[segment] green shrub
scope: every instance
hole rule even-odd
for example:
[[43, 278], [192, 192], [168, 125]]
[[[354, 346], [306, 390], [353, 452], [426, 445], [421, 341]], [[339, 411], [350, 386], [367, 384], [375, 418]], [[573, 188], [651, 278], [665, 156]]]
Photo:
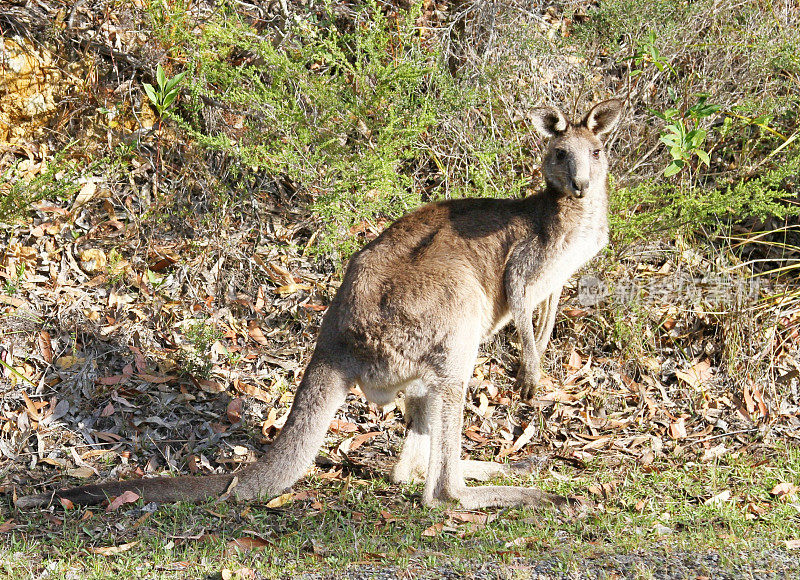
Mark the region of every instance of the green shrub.
[[742, 179], [723, 187], [678, 187], [662, 180], [644, 180], [628, 186], [612, 185], [610, 217], [613, 231], [617, 241], [624, 244], [640, 238], [697, 232], [701, 227], [712, 232], [725, 225], [750, 218], [764, 220], [771, 216], [783, 219], [800, 214], [800, 206], [786, 201], [797, 187], [800, 170], [800, 151], [796, 148], [770, 167], [762, 170], [758, 175], [748, 179]]
[[[797, 209], [782, 202], [795, 191], [785, 185], [799, 155], [790, 142], [800, 126], [796, 112], [800, 101], [792, 82], [800, 33], [791, 12], [781, 8], [764, 13], [762, 3], [712, 2], [677, 3], [666, 0], [607, 0], [575, 21], [569, 34], [552, 34], [538, 19], [521, 16], [511, 4], [495, 12], [493, 50], [481, 51], [480, 25], [465, 42], [474, 46], [459, 79], [449, 75], [437, 38], [418, 26], [420, 7], [388, 16], [374, 0], [361, 3], [344, 19], [331, 10], [295, 10], [283, 29], [255, 30], [233, 6], [225, 4], [191, 36], [171, 24], [187, 17], [179, 2], [171, 13], [161, 3], [152, 11], [154, 22], [171, 39], [173, 56], [190, 61], [184, 83], [190, 94], [166, 115], [203, 147], [226, 154], [237, 180], [246, 182], [251, 174], [279, 180], [297, 194], [293, 202], [307, 202], [324, 229], [314, 249], [342, 258], [364, 242], [357, 234], [384, 218], [393, 219], [427, 200], [460, 196], [516, 196], [525, 193], [539, 144], [523, 121], [525, 108], [546, 101], [576, 112], [588, 101], [627, 91], [631, 110], [614, 144], [618, 167], [631, 173], [613, 189], [613, 219], [621, 240], [651, 235], [652, 228], [668, 233], [766, 215], [788, 216]], [[574, 4], [563, 2], [562, 10], [575, 10]]]
[[797, 52], [800, 36], [797, 13], [786, 3], [715, 1], [680, 3], [663, 0], [610, 0], [599, 4], [576, 28], [572, 45], [584, 54], [605, 59], [609, 69], [628, 69], [627, 90], [630, 106], [630, 130], [617, 141], [621, 167], [633, 168], [625, 182], [614, 189], [612, 216], [619, 240], [711, 229], [749, 218], [786, 217], [799, 214], [797, 205], [786, 201], [797, 195], [797, 175], [800, 156], [796, 141], [800, 123], [797, 113], [800, 101], [796, 88]]
[[[297, 24], [289, 44], [278, 47], [228, 12], [205, 27], [190, 67], [192, 102], [195, 112], [192, 123], [183, 125], [202, 145], [229, 153], [245, 170], [261, 171], [288, 181], [310, 198], [313, 211], [325, 225], [328, 235], [321, 238], [323, 250], [334, 251], [334, 242], [345, 255], [354, 248], [349, 230], [357, 223], [374, 221], [376, 216], [396, 217], [421, 203], [421, 193], [411, 173], [425, 153], [424, 136], [435, 127], [439, 119], [462, 104], [447, 73], [424, 45], [414, 24], [415, 11], [392, 23], [370, 2], [357, 16], [351, 31], [339, 30], [332, 13], [318, 20], [311, 15]], [[209, 130], [201, 120], [208, 96], [241, 114], [241, 127], [224, 126]]]
[[79, 187], [76, 182], [78, 172], [73, 163], [66, 161], [66, 148], [62, 153], [58, 154], [48, 163], [46, 168], [31, 178], [25, 177], [24, 161], [16, 163], [4, 171], [0, 179], [6, 184], [5, 189], [0, 188], [0, 223], [12, 223], [22, 219], [26, 216], [32, 203], [45, 199], [69, 198], [78, 191]]

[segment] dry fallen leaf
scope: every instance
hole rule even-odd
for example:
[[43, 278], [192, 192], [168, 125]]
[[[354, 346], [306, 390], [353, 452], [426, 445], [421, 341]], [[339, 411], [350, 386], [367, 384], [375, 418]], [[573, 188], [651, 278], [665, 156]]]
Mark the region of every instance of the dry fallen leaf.
[[51, 337], [47, 331], [40, 331], [38, 338], [39, 348], [43, 358], [48, 364], [52, 364], [53, 360], [54, 353], [52, 345]]
[[136, 541], [132, 542], [126, 543], [117, 546], [99, 547], [89, 547], [88, 550], [92, 553], [100, 555], [109, 556], [118, 554], [126, 551], [132, 548], [137, 545], [140, 541]]
[[745, 398], [748, 406], [748, 410], [752, 415], [755, 411], [757, 406], [759, 412], [761, 417], [766, 417], [769, 413], [769, 409], [767, 406], [761, 391], [757, 385], [751, 383], [749, 386], [745, 384], [744, 391]]
[[306, 291], [311, 290], [311, 285], [304, 283], [293, 283], [278, 287], [274, 290], [276, 294], [282, 295], [286, 295], [294, 293], [300, 291]]
[[490, 514], [473, 512], [459, 511], [447, 511], [446, 514], [451, 520], [462, 523], [470, 523], [484, 525], [494, 520], [498, 517], [498, 514]]
[[278, 496], [269, 501], [266, 505], [266, 507], [271, 508], [278, 508], [283, 506], [290, 502], [294, 499], [294, 493], [287, 493]]
[[236, 390], [246, 394], [262, 402], [270, 403], [274, 403], [274, 398], [266, 391], [258, 387], [242, 382], [235, 378], [233, 385]]
[[236, 570], [223, 569], [220, 573], [222, 580], [250, 580], [256, 578], [256, 574], [255, 570], [248, 568], [241, 568]]
[[134, 503], [140, 499], [139, 495], [132, 491], [129, 490], [124, 492], [112, 500], [107, 507], [106, 511], [115, 511], [125, 504]]
[[160, 375], [154, 375], [146, 373], [137, 373], [136, 376], [141, 379], [153, 384], [163, 384], [168, 383], [177, 379], [177, 377], [168, 375], [164, 376]]
[[670, 436], [674, 439], [681, 439], [687, 437], [687, 433], [685, 423], [685, 419], [682, 417], [670, 424], [669, 428], [669, 432]]
[[799, 490], [800, 492], [800, 487], [788, 482], [781, 482], [774, 486], [770, 493], [778, 498], [778, 499], [786, 501], [793, 501], [797, 496]]
[[526, 547], [540, 541], [537, 538], [528, 536], [530, 537], [519, 537], [505, 543], [504, 546], [506, 548], [515, 548]]
[[800, 549], [800, 539], [793, 539], [789, 540], [786, 540], [785, 543], [787, 549], [792, 550], [796, 549]]
[[95, 475], [95, 471], [89, 467], [84, 466], [71, 469], [67, 470], [67, 476], [83, 479], [91, 477]]
[[600, 483], [589, 486], [588, 491], [593, 494], [597, 496], [602, 498], [607, 499], [615, 495], [617, 487], [618, 482], [614, 481], [612, 482]]
[[80, 255], [81, 268], [87, 273], [92, 275], [102, 273], [106, 271], [107, 262], [107, 258], [102, 249], [91, 248], [83, 251]]
[[263, 286], [259, 286], [257, 293], [256, 301], [254, 306], [254, 310], [258, 313], [263, 313], [263, 308], [264, 310], [265, 304], [264, 291]]
[[709, 505], [713, 506], [722, 504], [730, 500], [731, 494], [730, 490], [725, 490], [721, 492], [704, 501], [704, 505]]
[[243, 406], [243, 400], [238, 397], [231, 399], [227, 407], [227, 416], [228, 420], [231, 424], [235, 424], [240, 422], [242, 418]]
[[269, 342], [264, 335], [258, 324], [256, 320], [249, 320], [248, 323], [248, 335], [257, 343], [263, 346], [269, 345]]
[[193, 378], [193, 380], [198, 387], [204, 392], [214, 394], [222, 392], [225, 390], [225, 386], [218, 381], [211, 379], [205, 379]]
[[576, 396], [565, 391], [561, 389], [557, 389], [552, 391], [551, 391], [544, 394], [538, 398], [538, 401], [550, 402], [571, 403], [577, 400]]
[[762, 516], [768, 512], [767, 508], [761, 505], [757, 504], [753, 502], [749, 502], [746, 507], [747, 512], [755, 516]]
[[77, 208], [86, 203], [93, 198], [97, 189], [97, 183], [91, 181], [84, 184], [81, 189], [77, 195], [72, 207], [73, 210]]
[[85, 358], [69, 355], [65, 355], [56, 359], [56, 365], [63, 370], [67, 370], [71, 368], [76, 365], [81, 365], [85, 362]]
[[351, 442], [349, 447], [349, 451], [355, 450], [365, 442], [374, 437], [381, 434], [381, 432], [377, 431], [373, 432], [364, 433], [354, 437]]
[[729, 450], [722, 443], [718, 445], [705, 450], [701, 459], [701, 462], [707, 462], [712, 461], [721, 457], [725, 455]]
[[25, 391], [22, 391], [21, 393], [25, 401], [27, 413], [33, 421], [37, 421], [37, 422], [41, 420], [36, 404], [31, 400]]
[[511, 447], [500, 451], [497, 457], [501, 458], [516, 452], [518, 451], [528, 443], [536, 433], [538, 428], [538, 425], [536, 421], [531, 421], [526, 427], [523, 432]]
[[713, 377], [713, 372], [710, 364], [707, 360], [703, 360], [694, 365], [686, 371], [676, 370], [676, 376], [685, 382], [690, 386], [696, 388], [700, 387], [707, 382]]
[[567, 365], [568, 370], [575, 371], [580, 370], [583, 364], [580, 354], [574, 349], [570, 352], [569, 359]]
[[443, 521], [438, 523], [434, 524], [423, 531], [422, 534], [423, 537], [434, 537], [440, 533], [444, 526]]
[[345, 433], [356, 432], [358, 429], [357, 425], [353, 423], [336, 419], [332, 419], [330, 426], [330, 431], [337, 433]]
[[270, 545], [269, 541], [260, 537], [248, 536], [242, 536], [242, 537], [234, 539], [228, 542], [225, 549], [226, 554], [229, 555], [233, 552], [238, 551], [250, 551], [256, 549], [262, 549]]

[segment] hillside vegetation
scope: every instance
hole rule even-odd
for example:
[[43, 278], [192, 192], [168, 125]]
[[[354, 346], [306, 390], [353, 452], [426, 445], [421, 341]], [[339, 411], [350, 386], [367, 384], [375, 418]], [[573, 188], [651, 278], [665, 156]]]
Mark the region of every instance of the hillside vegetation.
[[[800, 538], [796, 480], [800, 411], [800, 16], [794, 0], [569, 0], [557, 1], [263, 0], [82, 0], [6, 1], [0, 15], [0, 465], [7, 494], [76, 483], [91, 477], [230, 470], [254, 458], [279, 430], [347, 258], [399, 216], [429, 201], [462, 197], [522, 197], [540, 189], [543, 144], [530, 123], [531, 108], [550, 104], [573, 116], [606, 97], [625, 100], [625, 118], [609, 138], [612, 244], [565, 290], [537, 404], [522, 405], [512, 388], [518, 353], [512, 328], [484, 346], [468, 396], [466, 451], [476, 458], [514, 459], [537, 453], [553, 463], [535, 484], [565, 492], [593, 494], [610, 520], [593, 521], [591, 530], [553, 518], [532, 532], [524, 511], [503, 523], [480, 519], [474, 542], [502, 536], [493, 558], [537, 554], [531, 535], [565, 533], [575, 542], [620, 541], [632, 525], [657, 544], [668, 533], [699, 527], [712, 538], [764, 539], [771, 548]], [[314, 481], [268, 509], [286, 509], [251, 550], [268, 555], [240, 564], [269, 576], [282, 574], [269, 550], [297, 550], [291, 565], [300, 571], [373, 558], [357, 549], [294, 546], [292, 536], [341, 531], [321, 514], [365, 511], [393, 531], [397, 520], [424, 520], [414, 538], [432, 538], [429, 552], [418, 556], [402, 541], [365, 538], [366, 552], [432, 569], [473, 519], [439, 511], [407, 511], [413, 496], [383, 482], [369, 483], [394, 458], [403, 434], [401, 403], [379, 410], [355, 391], [334, 422]], [[75, 518], [35, 524], [14, 511], [1, 526], [8, 550], [29, 554], [31, 575], [49, 565], [43, 546], [50, 541], [119, 545], [132, 541], [140, 524], [81, 523]], [[58, 570], [103, 576], [106, 566], [60, 552], [50, 561]], [[176, 531], [168, 513], [152, 535], [197, 551], [195, 531]], [[243, 536], [241, 510], [219, 514], [222, 542]], [[359, 503], [365, 485], [390, 507]], [[28, 565], [4, 562], [11, 575]]]

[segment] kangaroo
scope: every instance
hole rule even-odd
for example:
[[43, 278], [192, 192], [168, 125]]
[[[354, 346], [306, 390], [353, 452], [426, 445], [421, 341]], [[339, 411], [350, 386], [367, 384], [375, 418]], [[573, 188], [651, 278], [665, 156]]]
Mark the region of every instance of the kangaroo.
[[[578, 123], [570, 122], [563, 113], [548, 107], [532, 111], [533, 126], [549, 140], [543, 163], [545, 190], [523, 199], [460, 199], [428, 204], [398, 220], [351, 258], [341, 285], [324, 315], [315, 349], [298, 388], [285, 426], [261, 459], [234, 474], [143, 479], [86, 486], [18, 498], [16, 505], [23, 508], [47, 505], [57, 497], [82, 505], [96, 504], [130, 489], [149, 502], [199, 501], [228, 494], [241, 501], [277, 496], [300, 479], [320, 448], [332, 418], [352, 386], [358, 384], [369, 400], [382, 405], [393, 401], [398, 392], [405, 391], [408, 435], [391, 476], [396, 483], [424, 480], [423, 504], [457, 501], [464, 508], [551, 505], [567, 509], [575, 501], [530, 488], [506, 486], [466, 486], [465, 478], [484, 479], [513, 472], [515, 467], [492, 462], [462, 460], [460, 440], [466, 387], [482, 342], [513, 319], [520, 338], [522, 359], [517, 381], [522, 397], [532, 397], [540, 376], [539, 362], [552, 330], [559, 296], [566, 281], [607, 243], [607, 161], [602, 140], [617, 124], [623, 105], [618, 99], [596, 104]], [[534, 330], [533, 315], [539, 309], [538, 325]]]

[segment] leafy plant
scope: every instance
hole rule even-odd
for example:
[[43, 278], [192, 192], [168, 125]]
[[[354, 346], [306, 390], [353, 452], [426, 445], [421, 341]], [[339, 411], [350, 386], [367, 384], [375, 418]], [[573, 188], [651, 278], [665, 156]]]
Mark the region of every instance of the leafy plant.
[[704, 94], [698, 94], [696, 103], [683, 112], [675, 108], [669, 109], [663, 112], [652, 112], [667, 123], [659, 140], [668, 147], [672, 160], [664, 171], [664, 176], [669, 177], [678, 173], [696, 157], [707, 166], [711, 165], [708, 152], [704, 148], [707, 136], [707, 131], [701, 127], [701, 120], [714, 114], [720, 110], [720, 106], [706, 103], [710, 95]]
[[638, 44], [637, 49], [633, 57], [634, 62], [642, 68], [635, 69], [631, 71], [631, 77], [642, 75], [647, 64], [653, 64], [659, 72], [666, 72], [673, 77], [678, 77], [678, 72], [662, 54], [656, 43], [656, 33], [651, 30], [645, 39]]
[[209, 354], [212, 345], [223, 336], [220, 330], [214, 326], [213, 322], [205, 319], [189, 320], [185, 324], [184, 334], [187, 344], [182, 345], [179, 358], [182, 365], [182, 370], [186, 375], [202, 378], [207, 378], [213, 365], [211, 358]]
[[183, 79], [187, 71], [184, 71], [169, 79], [167, 79], [161, 64], [159, 62], [156, 72], [157, 88], [148, 83], [143, 83], [143, 87], [148, 98], [156, 109], [159, 116], [163, 116], [164, 112], [171, 106], [177, 97], [180, 91], [179, 85]]

